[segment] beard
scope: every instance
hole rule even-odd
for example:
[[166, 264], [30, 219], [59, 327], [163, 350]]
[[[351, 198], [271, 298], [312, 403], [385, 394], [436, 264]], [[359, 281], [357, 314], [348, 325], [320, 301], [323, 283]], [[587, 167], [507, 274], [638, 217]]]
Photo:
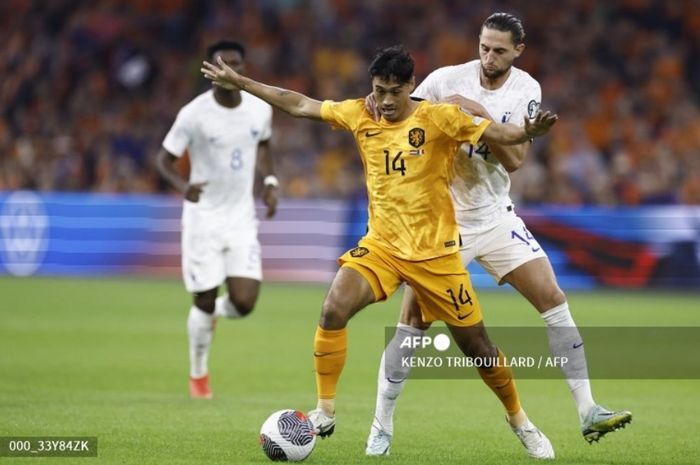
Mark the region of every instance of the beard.
[[490, 70], [486, 68], [482, 65], [481, 68], [483, 75], [490, 79], [496, 79], [501, 77], [507, 73], [509, 68], [501, 69], [494, 69]]

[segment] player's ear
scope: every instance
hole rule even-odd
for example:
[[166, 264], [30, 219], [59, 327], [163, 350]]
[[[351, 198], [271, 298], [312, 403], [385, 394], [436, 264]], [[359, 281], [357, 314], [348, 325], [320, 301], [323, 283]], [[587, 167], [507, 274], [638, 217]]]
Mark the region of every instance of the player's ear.
[[412, 76], [410, 81], [409, 82], [409, 93], [412, 93], [415, 89], [415, 76], [416, 75]]
[[525, 44], [523, 43], [521, 43], [515, 46], [516, 53], [515, 57], [517, 58], [518, 57], [522, 54], [525, 49]]

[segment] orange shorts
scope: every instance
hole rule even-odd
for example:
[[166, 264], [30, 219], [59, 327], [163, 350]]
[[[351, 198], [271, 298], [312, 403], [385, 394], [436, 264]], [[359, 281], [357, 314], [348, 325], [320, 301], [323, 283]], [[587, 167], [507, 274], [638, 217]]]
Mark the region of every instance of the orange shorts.
[[458, 252], [432, 259], [420, 261], [410, 261], [398, 258], [388, 253], [382, 245], [375, 242], [362, 239], [356, 248], [349, 250], [338, 259], [339, 265], [355, 269], [368, 281], [374, 293], [376, 301], [383, 301], [393, 294], [402, 282], [408, 283], [414, 289], [424, 322], [442, 321], [453, 326], [472, 326], [482, 321], [482, 315], [479, 302], [472, 286], [469, 275], [464, 266]]

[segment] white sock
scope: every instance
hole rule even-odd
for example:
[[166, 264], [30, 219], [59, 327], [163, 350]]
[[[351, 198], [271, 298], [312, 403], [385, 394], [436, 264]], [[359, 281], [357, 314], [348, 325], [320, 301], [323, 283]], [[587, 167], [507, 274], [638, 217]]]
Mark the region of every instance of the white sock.
[[566, 357], [568, 361], [561, 367], [565, 376], [578, 410], [579, 419], [582, 423], [590, 409], [595, 406], [591, 390], [582, 338], [570, 313], [568, 303], [564, 303], [542, 313], [541, 316], [546, 323], [550, 349], [553, 356], [558, 357]]
[[242, 317], [242, 315], [229, 298], [228, 294], [225, 294], [216, 298], [215, 306], [214, 317], [218, 318], [222, 317], [229, 318], [238, 318]]
[[213, 327], [214, 317], [192, 305], [188, 317], [187, 324], [189, 340], [190, 362], [190, 376], [194, 378], [200, 378], [208, 374], [208, 356], [213, 334]]
[[404, 387], [410, 371], [410, 366], [402, 366], [401, 358], [412, 356], [416, 349], [409, 347], [400, 347], [406, 337], [423, 336], [426, 331], [399, 323], [394, 336], [383, 352], [378, 373], [378, 388], [373, 426], [384, 430], [393, 435], [393, 415], [397, 400]]

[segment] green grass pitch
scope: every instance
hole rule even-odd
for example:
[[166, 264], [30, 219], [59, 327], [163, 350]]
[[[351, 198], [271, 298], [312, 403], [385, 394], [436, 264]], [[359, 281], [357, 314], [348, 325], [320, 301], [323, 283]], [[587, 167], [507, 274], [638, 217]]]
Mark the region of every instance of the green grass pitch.
[[[269, 464], [259, 447], [258, 430], [269, 413], [282, 408], [310, 409], [316, 404], [312, 365], [312, 339], [326, 288], [317, 286], [264, 284], [255, 313], [245, 320], [219, 322], [210, 358], [211, 382], [216, 397], [211, 401], [192, 401], [187, 396], [188, 363], [185, 322], [190, 300], [178, 280], [72, 279], [0, 279], [0, 436], [67, 435], [99, 437], [99, 455], [95, 458], [0, 458], [0, 464], [223, 464]], [[397, 320], [399, 299], [367, 308], [349, 324], [349, 353], [338, 394], [338, 424], [334, 436], [319, 442], [306, 464], [516, 464], [532, 462], [504, 421], [501, 405], [480, 380], [411, 380], [398, 405], [391, 457], [365, 458], [364, 444], [374, 409], [377, 364], [383, 347], [383, 329]], [[593, 380], [593, 392], [600, 404], [633, 411], [634, 423], [590, 446], [581, 437], [572, 400], [564, 380], [519, 380], [522, 403], [534, 422], [551, 438], [560, 464], [700, 464], [700, 410], [699, 406], [700, 380]], [[633, 293], [596, 292], [568, 294], [578, 325], [700, 326], [700, 296], [645, 292]], [[487, 325], [541, 325], [538, 315], [520, 296], [509, 292], [480, 293]]]

